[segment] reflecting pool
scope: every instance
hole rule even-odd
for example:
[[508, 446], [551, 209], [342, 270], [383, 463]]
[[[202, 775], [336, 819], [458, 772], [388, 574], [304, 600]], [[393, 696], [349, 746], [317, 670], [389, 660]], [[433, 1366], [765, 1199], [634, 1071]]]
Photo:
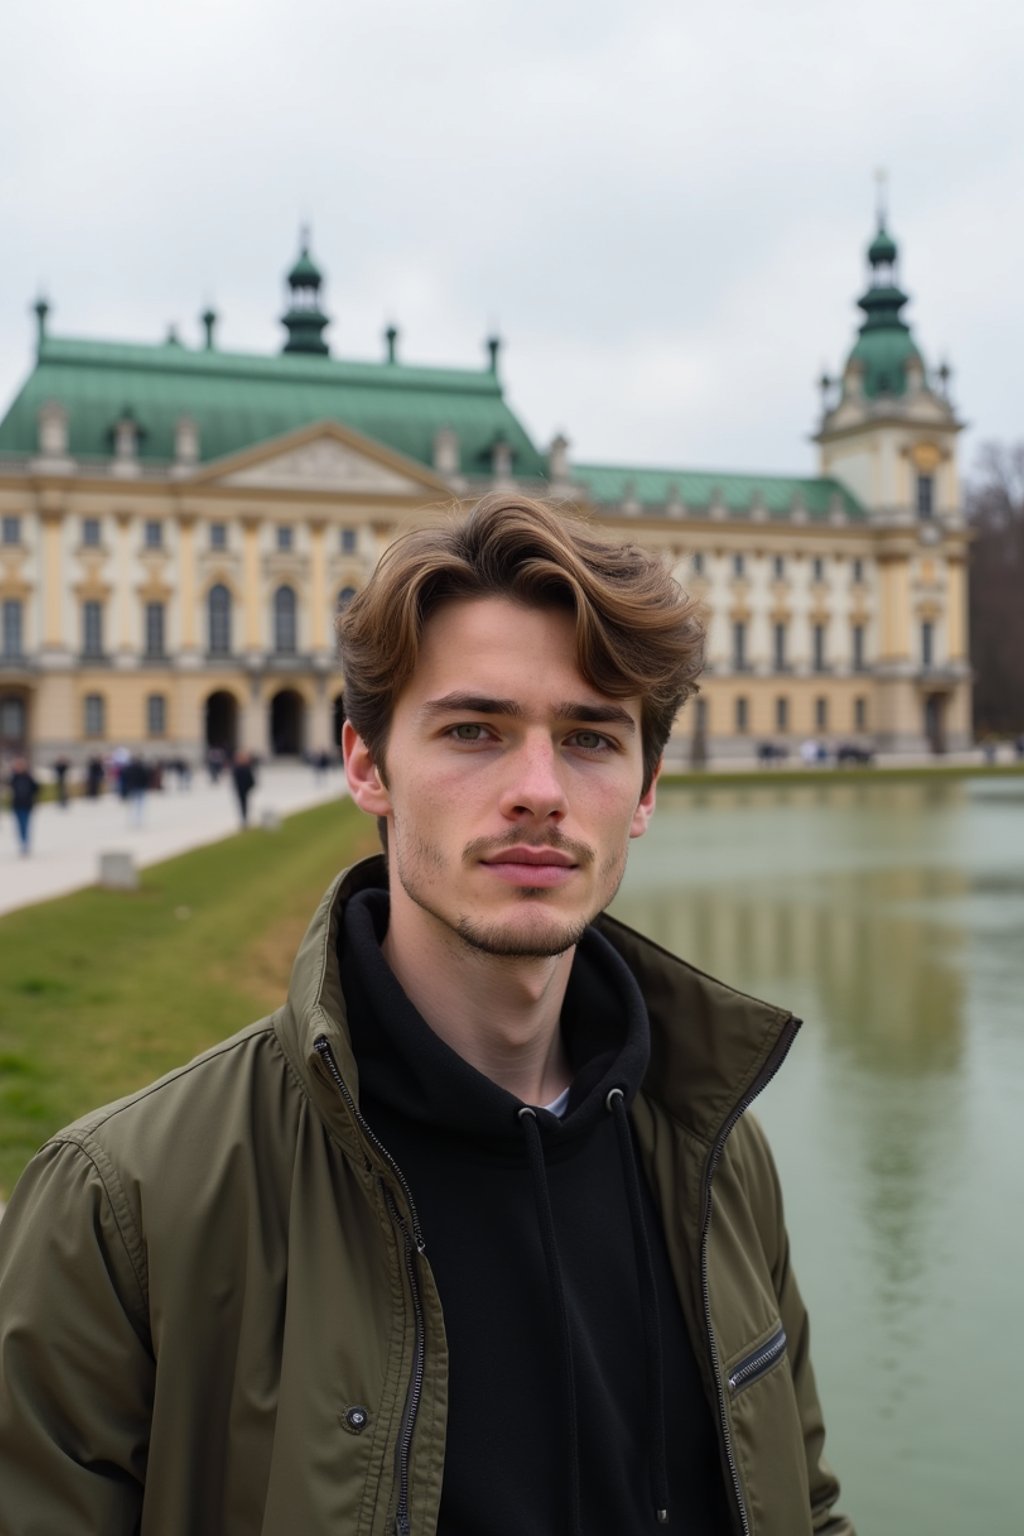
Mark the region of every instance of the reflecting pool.
[[829, 1452], [861, 1536], [963, 1536], [982, 1530], [1005, 1536], [1023, 1531], [1024, 1391], [1024, 780], [776, 786], [759, 778], [747, 789], [662, 789], [652, 830], [635, 845], [614, 913], [708, 972], [791, 1009], [806, 1021], [785, 1067], [757, 1103], [781, 1168], [796, 1267], [813, 1318], [815, 1363], [829, 1428]]

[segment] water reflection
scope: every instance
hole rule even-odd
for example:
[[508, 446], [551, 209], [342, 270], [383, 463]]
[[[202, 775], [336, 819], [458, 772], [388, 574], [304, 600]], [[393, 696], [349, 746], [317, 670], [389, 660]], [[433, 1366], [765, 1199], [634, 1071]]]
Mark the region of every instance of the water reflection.
[[1016, 1341], [1017, 1277], [1024, 1266], [1024, 1230], [1007, 1210], [1019, 1210], [1024, 1149], [1018, 1105], [1024, 1090], [1024, 943], [1024, 791], [1012, 782], [777, 786], [758, 783], [737, 790], [662, 791], [652, 832], [633, 846], [629, 872], [613, 909], [619, 916], [708, 972], [792, 1009], [808, 1021], [790, 1061], [761, 1105], [782, 1168], [801, 1277], [813, 1300], [818, 1370], [827, 1389], [831, 1433], [861, 1530], [919, 1530], [961, 1536], [985, 1509], [992, 1530], [1011, 1529], [1018, 1387], [1024, 1357]]

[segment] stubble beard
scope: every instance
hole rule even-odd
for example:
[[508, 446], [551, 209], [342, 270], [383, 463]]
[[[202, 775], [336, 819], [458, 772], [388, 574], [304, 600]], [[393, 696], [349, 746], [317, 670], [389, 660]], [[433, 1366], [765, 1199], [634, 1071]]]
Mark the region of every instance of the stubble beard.
[[[607, 893], [592, 913], [558, 922], [557, 914], [549, 910], [538, 912], [539, 921], [523, 927], [514, 922], [486, 922], [465, 913], [454, 919], [429, 898], [432, 872], [443, 880], [446, 865], [440, 851], [428, 844], [416, 841], [410, 858], [403, 839], [396, 835], [393, 853], [395, 871], [406, 895], [412, 902], [445, 927], [463, 947], [475, 953], [507, 958], [539, 959], [561, 956], [580, 942], [589, 924], [611, 903], [620, 885], [626, 868], [626, 850], [605, 862], [599, 873], [598, 886]], [[551, 891], [545, 887], [521, 887], [515, 893], [523, 907], [550, 899]], [[594, 862], [590, 849], [579, 849], [582, 862]], [[472, 857], [475, 849], [472, 844], [465, 856]], [[551, 846], [560, 846], [556, 839]]]

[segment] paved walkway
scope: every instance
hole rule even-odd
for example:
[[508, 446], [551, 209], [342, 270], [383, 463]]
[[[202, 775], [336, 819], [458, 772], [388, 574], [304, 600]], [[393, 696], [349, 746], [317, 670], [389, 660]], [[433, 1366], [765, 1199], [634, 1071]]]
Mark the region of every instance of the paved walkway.
[[[172, 787], [145, 795], [141, 825], [133, 825], [128, 805], [109, 793], [96, 800], [74, 798], [65, 810], [50, 801], [36, 806], [31, 822], [31, 856], [21, 859], [17, 849], [14, 818], [7, 808], [0, 815], [0, 914], [62, 895], [97, 882], [100, 852], [129, 851], [140, 868], [233, 834], [240, 824], [232, 781], [224, 777], [214, 786], [205, 774], [195, 776], [188, 791]], [[281, 817], [346, 794], [344, 774], [335, 768], [318, 779], [306, 765], [269, 765], [263, 768], [249, 802], [250, 821], [257, 825], [268, 812]]]

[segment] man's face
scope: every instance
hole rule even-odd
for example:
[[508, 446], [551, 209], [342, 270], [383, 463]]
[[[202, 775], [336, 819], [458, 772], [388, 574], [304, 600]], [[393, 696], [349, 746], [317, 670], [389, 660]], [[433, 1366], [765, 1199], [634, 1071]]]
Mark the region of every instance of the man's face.
[[576, 944], [586, 924], [609, 904], [623, 875], [629, 838], [642, 835], [654, 806], [654, 786], [641, 796], [643, 770], [639, 699], [610, 700], [584, 681], [575, 663], [575, 620], [562, 610], [529, 608], [499, 597], [450, 601], [429, 618], [415, 674], [396, 702], [387, 745], [387, 785], [375, 771], [360, 737], [346, 724], [346, 764], [353, 796], [365, 811], [387, 817], [393, 927], [426, 938], [458, 939], [476, 950], [505, 955], [556, 955]]

